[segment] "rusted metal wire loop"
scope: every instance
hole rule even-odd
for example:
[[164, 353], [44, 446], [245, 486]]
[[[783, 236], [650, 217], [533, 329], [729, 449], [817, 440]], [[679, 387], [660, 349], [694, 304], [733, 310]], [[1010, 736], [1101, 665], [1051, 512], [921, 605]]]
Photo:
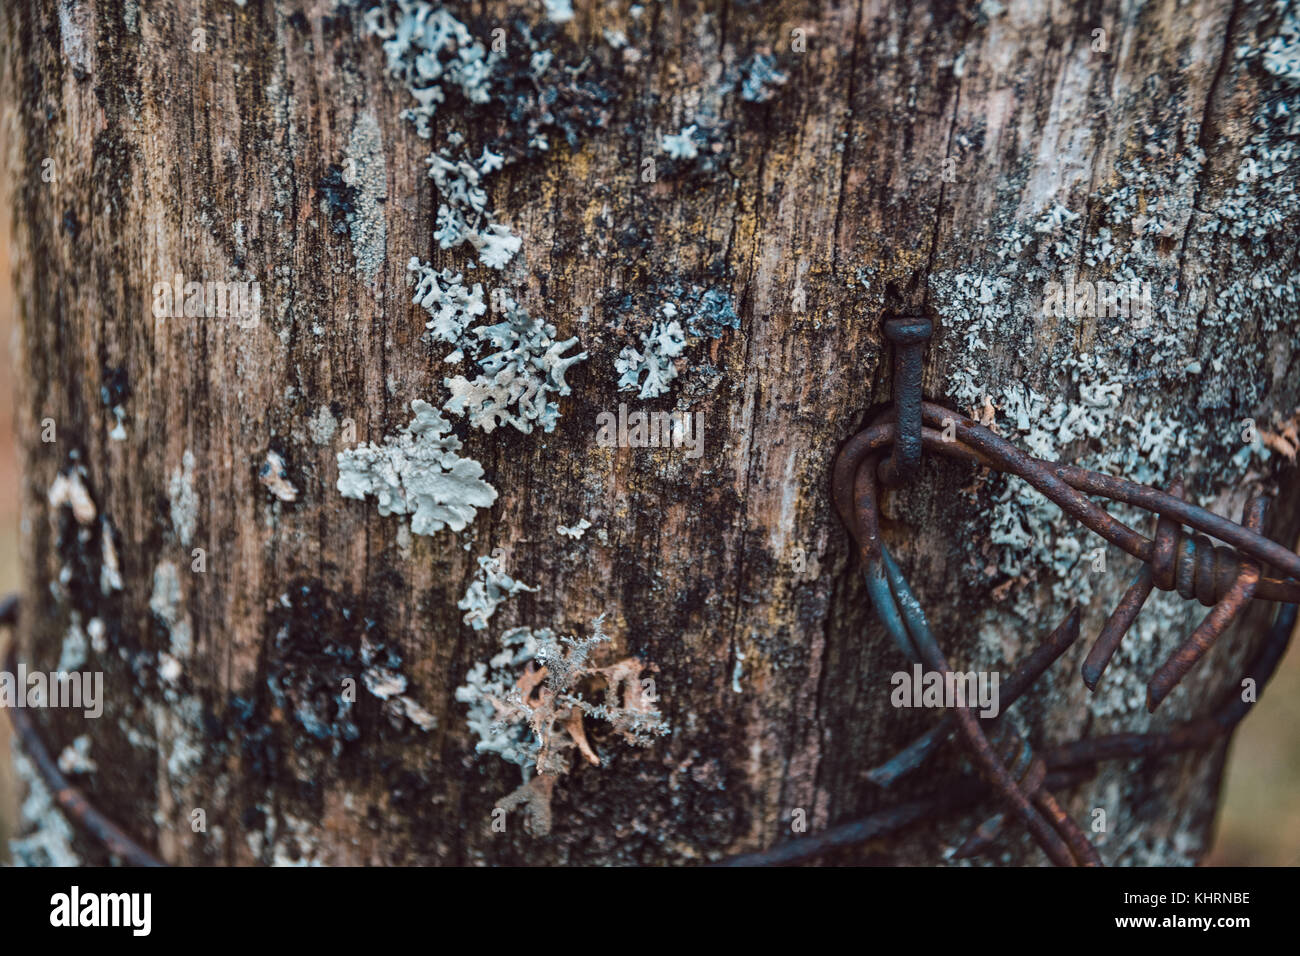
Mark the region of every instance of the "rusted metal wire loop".
[[[946, 674], [952, 671], [930, 628], [923, 611], [894, 560], [879, 538], [877, 472], [875, 458], [866, 458], [856, 472], [853, 492], [863, 569], [873, 606], [904, 652], [936, 672]], [[1027, 787], [1001, 762], [972, 708], [961, 704], [950, 711], [979, 771], [1056, 865], [1100, 865], [1100, 858], [1080, 830], [1065, 814], [1049, 812], [1057, 805], [1049, 793], [1040, 799], [1041, 776]]]
[[[20, 747], [30, 760], [60, 810], [84, 832], [97, 841], [113, 856], [130, 866], [154, 867], [166, 865], [132, 838], [120, 827], [92, 805], [79, 788], [71, 784], [60, 770], [56, 760], [42, 740], [35, 722], [25, 709], [16, 707], [8, 711]], [[16, 595], [10, 595], [0, 602], [0, 626], [12, 627], [17, 621], [18, 603]], [[5, 668], [11, 673], [17, 673], [16, 642], [12, 642], [6, 655]]]
[[[1300, 557], [1261, 535], [1263, 500], [1248, 504], [1248, 525], [1242, 526], [1156, 489], [1077, 468], [1032, 458], [961, 414], [924, 403], [925, 420], [953, 430], [954, 439], [946, 442], [941, 431], [924, 427], [922, 435], [925, 446], [945, 455], [1018, 474], [1096, 532], [1150, 566], [1152, 584], [1201, 601], [1213, 610], [1190, 640], [1151, 678], [1147, 704], [1153, 711], [1253, 598], [1300, 603], [1300, 579], [1261, 576], [1258, 566], [1269, 562], [1287, 574], [1300, 574]], [[846, 443], [833, 467], [832, 493], [838, 513], [856, 539], [865, 575], [873, 576], [880, 549], [878, 518], [865, 514], [853, 490], [858, 473], [892, 441], [897, 427], [890, 420], [873, 424]], [[1104, 644], [1083, 676], [1093, 689], [1103, 666], [1127, 631], [1149, 592], [1140, 574], [1099, 639]], [[1146, 538], [1085, 497], [1078, 489], [1156, 511], [1161, 520], [1153, 538]], [[1174, 522], [1186, 523], [1204, 534], [1188, 537]], [[1231, 543], [1235, 548], [1212, 546], [1206, 534]]]

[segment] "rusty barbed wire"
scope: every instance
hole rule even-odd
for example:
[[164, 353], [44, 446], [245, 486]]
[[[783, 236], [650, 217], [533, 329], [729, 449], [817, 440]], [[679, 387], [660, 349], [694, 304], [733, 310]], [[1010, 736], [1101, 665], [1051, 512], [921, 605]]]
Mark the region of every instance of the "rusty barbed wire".
[[[952, 672], [919, 605], [880, 536], [879, 485], [898, 485], [914, 479], [924, 449], [1020, 477], [1091, 531], [1144, 563], [1089, 651], [1083, 670], [1084, 683], [1093, 691], [1154, 587], [1173, 592], [1211, 608], [1201, 623], [1150, 677], [1146, 705], [1151, 713], [1207, 653], [1253, 599], [1285, 602], [1255, 667], [1276, 668], [1295, 620], [1295, 604], [1300, 601], [1300, 557], [1261, 534], [1268, 501], [1260, 496], [1248, 502], [1241, 525], [1185, 501], [1180, 477], [1167, 492], [1075, 466], [1034, 458], [965, 415], [923, 400], [919, 384], [923, 348], [932, 326], [927, 320], [890, 317], [885, 324], [886, 337], [895, 344], [893, 403], [841, 448], [832, 467], [831, 492], [836, 510], [853, 537], [872, 607], [905, 656], [938, 672]], [[992, 741], [970, 707], [956, 706], [936, 726], [866, 775], [883, 788], [919, 767], [955, 729], [987, 784], [1057, 865], [1099, 865], [1097, 852], [1047, 788], [1049, 768], [1128, 756], [1154, 756], [1201, 745], [1232, 730], [1247, 710], [1227, 702], [1212, 717], [1189, 721], [1163, 733], [1114, 735], [1078, 741], [1039, 759], [1019, 737]], [[1078, 609], [1013, 672], [1004, 701], [1009, 707], [1077, 638]], [[1129, 527], [1087, 496], [1101, 497], [1151, 512], [1157, 517], [1151, 539]], [[969, 855], [989, 845], [1007, 816], [999, 813], [979, 826], [959, 851]], [[1266, 566], [1280, 576], [1263, 575]]]
[[[885, 837], [913, 825], [972, 808], [989, 797], [991, 789], [975, 776], [963, 775], [939, 780], [929, 794], [878, 810], [867, 816], [757, 852], [734, 856], [718, 863], [719, 867], [793, 865], [813, 860], [828, 853]], [[1098, 763], [1109, 760], [1150, 759], [1197, 749], [1231, 733], [1250, 708], [1234, 688], [1229, 688], [1212, 714], [1176, 724], [1165, 732], [1108, 734], [1049, 747], [1041, 756], [1048, 769], [1043, 785], [1059, 792], [1091, 779]], [[1281, 604], [1267, 635], [1243, 672], [1254, 679], [1260, 692], [1268, 684], [1288, 648], [1297, 620], [1297, 604]], [[963, 846], [971, 856], [988, 848], [989, 843], [978, 844], [979, 826]], [[915, 740], [911, 746], [935, 733], [930, 731]]]
[[[872, 456], [856, 471], [853, 488], [860, 556], [872, 605], [909, 660], [922, 663], [933, 671], [944, 674], [952, 671], [930, 628], [924, 612], [880, 537], [876, 461]], [[1059, 808], [1050, 792], [1042, 793], [1042, 774], [1036, 778], [1016, 775], [1000, 758], [973, 709], [964, 703], [951, 709], [957, 729], [982, 777], [997, 793], [1010, 812], [1022, 822], [1052, 862], [1059, 866], [1100, 865], [1099, 856], [1066, 814], [1050, 812]]]

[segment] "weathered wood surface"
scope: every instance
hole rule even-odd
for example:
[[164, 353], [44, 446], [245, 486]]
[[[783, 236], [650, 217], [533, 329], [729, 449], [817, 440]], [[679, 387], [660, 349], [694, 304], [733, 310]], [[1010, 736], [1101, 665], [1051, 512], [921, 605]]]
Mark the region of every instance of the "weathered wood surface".
[[[1082, 399], [1060, 357], [1095, 351], [1126, 375], [1121, 408], [1212, 427], [1217, 444], [1140, 452], [1163, 477], [1183, 468], [1235, 518], [1245, 498], [1221, 465], [1244, 418], [1287, 417], [1300, 397], [1293, 296], [1248, 300], [1228, 325], [1198, 319], [1222, 310], [1187, 304], [1195, 277], [1217, 290], [1269, 263], [1295, 264], [1295, 212], [1277, 198], [1282, 222], [1250, 253], [1242, 239], [1197, 230], [1233, 189], [1254, 113], [1278, 79], [1235, 48], [1262, 48], [1280, 29], [1271, 4], [1202, 0], [1129, 4], [646, 4], [639, 19], [613, 5], [581, 3], [552, 46], [611, 96], [596, 127], [490, 179], [491, 205], [525, 242], [513, 266], [473, 278], [516, 288], [521, 302], [586, 348], [554, 433], [460, 432], [500, 496], [467, 530], [398, 542], [399, 521], [336, 492], [338, 437], [318, 445], [308, 424], [324, 405], [374, 442], [408, 422], [411, 399], [444, 400], [442, 350], [427, 344], [404, 267], [412, 255], [461, 269], [467, 256], [439, 251], [431, 237], [438, 200], [423, 161], [430, 148], [399, 115], [411, 102], [352, 6], [322, 2], [103, 4], [21, 2], [5, 5], [2, 79], [20, 310], [26, 578], [21, 646], [32, 661], [53, 667], [73, 618], [106, 624], [107, 713], [91, 726], [55, 712], [42, 720], [51, 742], [90, 733], [98, 771], [82, 779], [91, 798], [168, 861], [182, 863], [686, 862], [758, 848], [788, 836], [795, 807], [815, 830], [894, 801], [861, 774], [935, 718], [890, 707], [888, 676], [902, 663], [869, 610], [826, 490], [833, 451], [889, 393], [878, 320], [885, 306], [926, 305], [941, 327], [927, 362], [927, 391], [942, 397], [967, 363], [990, 393], [1015, 380], [1075, 404]], [[578, 766], [557, 784], [552, 835], [490, 831], [492, 804], [518, 784], [517, 768], [475, 751], [454, 691], [508, 623], [580, 631], [602, 611], [619, 651], [651, 661], [672, 735], [638, 752], [596, 735], [605, 766]], [[1005, 666], [1064, 615], [1069, 590], [1092, 587], [1085, 639], [1132, 572], [1119, 556], [1086, 586], [1085, 570], [1008, 585], [989, 537], [995, 484], [960, 467], [928, 463], [920, 484], [891, 504], [887, 533], [954, 661]], [[1183, 319], [1114, 357], [1112, 324], [1029, 314], [1042, 299], [1042, 277], [1001, 292], [1012, 317], [983, 331], [988, 350], [975, 352], [952, 316], [956, 272], [998, 276], [1000, 236], [1021, 228], [1028, 262], [1044, 240], [1029, 226], [1057, 203], [1077, 215], [1072, 269], [1106, 277], [1080, 253], [1105, 224], [1093, 193], [1118, 186], [1124, 162], [1152, 170], [1133, 211], [1166, 224], [1129, 258]], [[357, 740], [334, 752], [268, 703], [280, 631], [309, 670], [322, 639], [357, 647], [366, 617], [401, 654], [414, 697], [439, 719], [432, 733], [391, 725], [363, 691]], [[1064, 801], [1081, 824], [1103, 806], [1111, 825], [1098, 841], [1108, 862], [1187, 862], [1204, 846], [1215, 799], [1219, 762], [1198, 754], [1155, 771], [1115, 767]], [[692, 344], [670, 397], [646, 402], [616, 390], [615, 356], [649, 326], [656, 290], [678, 282], [723, 287], [735, 300], [741, 328]], [[1076, 672], [1082, 645], [1024, 708], [1036, 743], [1150, 722], [1138, 706], [1090, 707]], [[264, 307], [256, 329], [212, 319], [154, 319], [152, 285], [175, 275], [260, 280]], [[704, 454], [596, 446], [596, 416], [619, 404], [704, 413]], [[117, 545], [124, 590], [103, 595], [98, 524], [83, 542], [69, 508], [51, 509], [47, 490], [74, 457]], [[168, 647], [173, 627], [150, 608], [159, 562], [174, 563], [195, 649], [172, 700], [146, 661]], [[506, 547], [508, 571], [541, 590], [514, 596], [481, 633], [464, 626], [457, 605], [479, 556]], [[1251, 635], [1240, 634], [1193, 675], [1159, 720], [1187, 714], [1233, 675]], [[766, 47], [789, 77], [767, 102], [747, 102], [721, 80]], [[963, 836], [948, 823], [870, 849], [870, 860], [929, 863]], [[710, 162], [670, 164], [657, 142], [708, 115], [719, 147]], [[1117, 664], [1136, 687], [1195, 618], [1152, 610], [1159, 625], [1139, 658]], [[346, 229], [323, 184], [351, 156], [366, 177]], [[279, 503], [257, 478], [268, 449], [284, 455], [298, 499]], [[504, 133], [509, 121], [494, 104], [471, 113], [450, 101], [447, 124]], [[455, 10], [485, 41], [508, 7], [491, 3]], [[1132, 439], [1119, 430], [1061, 445], [1065, 457]], [[124, 381], [124, 441], [100, 390]], [[1276, 509], [1269, 530], [1294, 541], [1295, 506]], [[1017, 832], [1003, 841], [1013, 860], [1042, 860]], [[1208, 160], [1180, 183], [1173, 170], [1200, 145]], [[1204, 372], [1166, 378], [1168, 363], [1201, 358]], [[576, 543], [554, 532], [583, 518], [595, 527]], [[232, 697], [257, 701], [254, 717], [240, 724]], [[193, 548], [206, 549], [207, 572], [189, 573]], [[208, 833], [191, 832], [192, 809], [206, 809]], [[603, 29], [624, 29], [629, 46], [612, 48]], [[44, 418], [57, 423], [57, 443], [40, 441]], [[657, 158], [656, 182], [642, 180], [644, 158]], [[811, 570], [791, 571], [800, 547]], [[925, 773], [898, 791], [924, 791]], [[512, 8], [536, 26], [543, 12]]]

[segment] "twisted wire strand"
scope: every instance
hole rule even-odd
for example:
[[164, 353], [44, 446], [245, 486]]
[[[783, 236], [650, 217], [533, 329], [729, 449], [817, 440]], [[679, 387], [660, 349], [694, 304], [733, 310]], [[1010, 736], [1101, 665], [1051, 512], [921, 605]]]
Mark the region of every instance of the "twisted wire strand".
[[[1236, 572], [1245, 556], [1283, 572], [1284, 577], [1261, 576], [1254, 597], [1278, 602], [1300, 603], [1300, 556], [1253, 530], [1160, 490], [1074, 466], [1034, 458], [962, 415], [929, 403], [923, 403], [924, 420], [932, 426], [921, 429], [924, 449], [1020, 477], [1097, 534], [1144, 563], [1151, 564], [1155, 556], [1155, 539], [1140, 534], [1083, 495], [1103, 497], [1163, 516], [1232, 546], [1221, 550], [1209, 546], [1207, 541], [1185, 545], [1186, 534], [1179, 534], [1179, 554], [1191, 547], [1195, 568], [1209, 567], [1216, 600], [1228, 592], [1227, 575]], [[893, 444], [897, 424], [886, 421], [873, 424], [849, 439], [836, 458], [832, 472], [832, 497], [841, 519], [856, 539], [860, 535], [854, 510], [853, 485], [857, 469], [867, 457]], [[945, 422], [953, 423], [953, 440], [943, 438]], [[1195, 570], [1183, 582], [1195, 589]]]

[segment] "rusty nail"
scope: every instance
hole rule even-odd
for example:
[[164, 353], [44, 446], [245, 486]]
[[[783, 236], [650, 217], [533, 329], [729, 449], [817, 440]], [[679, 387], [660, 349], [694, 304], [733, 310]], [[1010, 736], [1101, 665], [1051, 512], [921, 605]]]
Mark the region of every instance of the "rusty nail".
[[911, 480], [918, 470], [922, 452], [922, 374], [925, 345], [933, 333], [932, 321], [922, 317], [895, 317], [885, 320], [883, 331], [894, 347], [893, 386], [893, 412], [897, 430], [893, 451], [881, 465], [880, 476], [887, 485], [898, 485]]

